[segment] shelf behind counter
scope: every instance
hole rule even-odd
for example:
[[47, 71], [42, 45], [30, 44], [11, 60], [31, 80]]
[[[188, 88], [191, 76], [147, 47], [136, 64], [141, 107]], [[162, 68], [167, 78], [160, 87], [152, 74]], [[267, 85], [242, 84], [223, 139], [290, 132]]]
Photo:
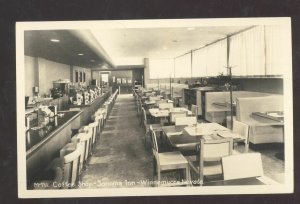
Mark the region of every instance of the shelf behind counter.
[[96, 111], [106, 100], [111, 94], [111, 92], [110, 91], [103, 94], [99, 97], [97, 98], [92, 102], [86, 105], [79, 105], [81, 106], [75, 105], [71, 105], [69, 106], [70, 110], [75, 110], [80, 111], [78, 110], [82, 111], [81, 116], [81, 125], [85, 125], [89, 123], [90, 119], [92, 114], [96, 112]]
[[[90, 121], [90, 117], [105, 101], [111, 94], [109, 91], [96, 98], [93, 102], [88, 105], [82, 106], [71, 106], [70, 110], [63, 111], [59, 111], [59, 113], [64, 113], [64, 118], [60, 119], [54, 128], [50, 129], [50, 131], [41, 133], [39, 130], [30, 130], [26, 132], [26, 140], [27, 142], [28, 133], [29, 131], [33, 135], [42, 137], [35, 144], [30, 146], [30, 147], [26, 152], [26, 158], [27, 180], [28, 184], [32, 183], [35, 179], [35, 176], [45, 168], [54, 158], [59, 156], [59, 152], [61, 148], [71, 141], [72, 130], [77, 129], [84, 125], [87, 125]], [[78, 110], [71, 110], [75, 108]], [[54, 124], [48, 124], [51, 126]]]

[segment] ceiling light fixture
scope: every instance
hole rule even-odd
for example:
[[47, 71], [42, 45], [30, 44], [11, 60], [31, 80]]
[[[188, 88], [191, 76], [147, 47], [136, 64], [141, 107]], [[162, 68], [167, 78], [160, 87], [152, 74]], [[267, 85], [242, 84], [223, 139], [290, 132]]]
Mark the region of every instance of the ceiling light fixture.
[[79, 56], [83, 56], [85, 54], [79, 53], [78, 54]]
[[163, 50], [167, 50], [168, 49], [165, 45], [163, 48]]
[[50, 39], [51, 42], [60, 42], [60, 40], [58, 39]]

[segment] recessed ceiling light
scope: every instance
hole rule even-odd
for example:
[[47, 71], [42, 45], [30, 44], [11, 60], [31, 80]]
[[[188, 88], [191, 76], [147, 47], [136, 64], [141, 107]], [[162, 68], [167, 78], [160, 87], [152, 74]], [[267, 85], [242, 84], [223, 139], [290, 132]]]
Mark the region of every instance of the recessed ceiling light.
[[60, 40], [58, 39], [50, 39], [51, 42], [60, 42]]
[[167, 50], [168, 49], [165, 45], [163, 48], [163, 50]]
[[195, 27], [190, 27], [188, 28], [186, 29], [188, 30], [195, 30]]
[[79, 53], [78, 54], [79, 56], [83, 56], [85, 54]]

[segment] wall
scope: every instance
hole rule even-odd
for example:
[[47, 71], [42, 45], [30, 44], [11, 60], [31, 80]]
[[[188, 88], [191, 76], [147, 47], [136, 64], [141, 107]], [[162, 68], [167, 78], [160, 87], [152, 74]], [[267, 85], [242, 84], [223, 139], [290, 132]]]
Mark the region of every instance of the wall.
[[75, 76], [75, 73], [77, 70], [79, 74], [79, 72], [85, 72], [86, 76], [86, 81], [81, 84], [86, 85], [90, 85], [90, 82], [92, 78], [92, 74], [91, 69], [83, 68], [84, 67], [73, 66], [72, 69], [72, 82], [73, 82], [77, 81], [75, 79], [76, 74]]
[[63, 64], [52, 61], [47, 60], [42, 58], [38, 58], [39, 79], [39, 92], [40, 96], [44, 96], [45, 94], [49, 94], [51, 89], [53, 88], [53, 81], [55, 81], [61, 79], [69, 79], [70, 81], [70, 65]]
[[234, 79], [234, 82], [240, 84], [241, 89], [247, 91], [253, 91], [269, 93], [278, 94], [283, 94], [283, 79], [281, 78], [246, 78], [242, 79]]
[[34, 94], [33, 92], [33, 88], [34, 86], [38, 86], [38, 82], [37, 78], [38, 78], [37, 60], [33, 57], [25, 56], [25, 74], [24, 78], [25, 82], [25, 95], [30, 97], [32, 98]]
[[[112, 82], [112, 90], [113, 92], [120, 87], [120, 92], [121, 94], [126, 93], [131, 93], [132, 85], [133, 84], [132, 77], [132, 70], [125, 70], [123, 71], [111, 71], [111, 77], [113, 77], [114, 76], [116, 81], [114, 82]], [[118, 78], [126, 78], [126, 85], [125, 83], [124, 85], [122, 80], [122, 84], [120, 84], [116, 83], [116, 82]], [[127, 81], [129, 79], [131, 79], [131, 83], [128, 84]]]
[[136, 81], [141, 84], [144, 84], [144, 69], [142, 68], [140, 69], [133, 69], [132, 72], [132, 80], [133, 84], [135, 80]]

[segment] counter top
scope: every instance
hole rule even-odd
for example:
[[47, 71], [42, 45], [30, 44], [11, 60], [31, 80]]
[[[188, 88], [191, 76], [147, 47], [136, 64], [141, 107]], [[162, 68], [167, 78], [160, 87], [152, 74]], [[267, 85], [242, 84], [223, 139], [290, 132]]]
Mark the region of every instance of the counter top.
[[26, 131], [26, 154], [27, 158], [29, 156], [41, 146], [51, 138], [58, 132], [66, 126], [74, 119], [78, 117], [81, 113], [81, 111], [60, 111], [57, 116], [56, 116], [49, 118], [49, 123], [46, 125], [42, 127], [38, 127], [37, 125], [37, 121], [33, 122], [35, 126]]

